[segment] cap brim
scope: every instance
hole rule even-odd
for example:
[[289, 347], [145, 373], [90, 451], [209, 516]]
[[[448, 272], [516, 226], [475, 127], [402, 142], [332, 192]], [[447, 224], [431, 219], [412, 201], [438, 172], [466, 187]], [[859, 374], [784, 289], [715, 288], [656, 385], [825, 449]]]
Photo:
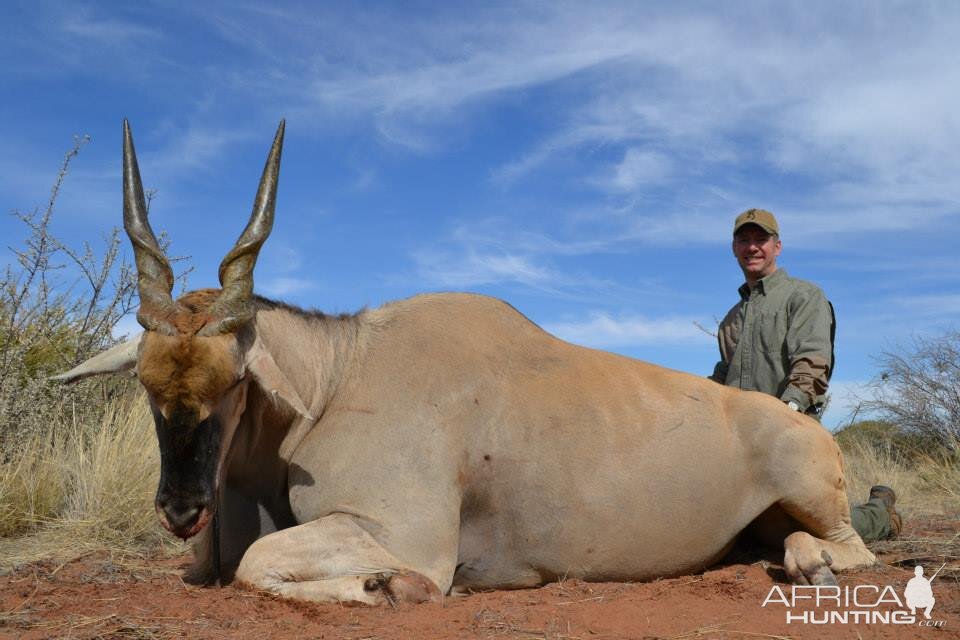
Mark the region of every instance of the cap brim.
[[734, 228], [733, 235], [736, 235], [737, 232], [744, 227], [751, 225], [757, 226], [772, 235], [779, 235], [779, 230], [769, 227], [754, 220], [750, 220], [752, 221], [747, 221], [739, 225]]

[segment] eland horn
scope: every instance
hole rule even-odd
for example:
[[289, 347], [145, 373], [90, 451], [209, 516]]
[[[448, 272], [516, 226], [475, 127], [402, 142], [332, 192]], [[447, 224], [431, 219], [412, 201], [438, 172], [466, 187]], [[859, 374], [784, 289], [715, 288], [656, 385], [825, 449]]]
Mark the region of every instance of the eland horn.
[[129, 122], [124, 118], [123, 127], [123, 210], [124, 227], [133, 245], [137, 273], [140, 308], [137, 315], [138, 322], [146, 329], [174, 336], [177, 332], [167, 318], [175, 307], [171, 295], [174, 279], [170, 264], [159, 245], [147, 219], [147, 210]]
[[215, 319], [200, 330], [199, 335], [206, 336], [235, 332], [254, 316], [253, 295], [253, 271], [260, 249], [272, 229], [285, 124], [285, 120], [281, 120], [265, 165], [249, 222], [234, 246], [220, 263], [219, 274], [222, 292], [209, 312]]

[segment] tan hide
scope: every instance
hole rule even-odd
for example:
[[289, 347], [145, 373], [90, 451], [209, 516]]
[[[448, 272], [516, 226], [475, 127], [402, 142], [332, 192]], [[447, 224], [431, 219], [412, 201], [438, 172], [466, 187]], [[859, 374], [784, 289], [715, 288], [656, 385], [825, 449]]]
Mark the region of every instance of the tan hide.
[[303, 418], [310, 421], [315, 420], [288, 379], [278, 367], [273, 358], [259, 339], [255, 339], [253, 344], [247, 352], [245, 360], [246, 370], [253, 376], [260, 388], [276, 401], [281, 401], [296, 412]]
[[[347, 319], [315, 316], [281, 307], [259, 310], [254, 326], [261, 345], [317, 421], [274, 410], [265, 395], [253, 390], [231, 451], [223, 515], [224, 572], [251, 586], [296, 599], [384, 604], [400, 598], [433, 599], [441, 593], [533, 586], [564, 577], [588, 580], [644, 580], [698, 571], [718, 560], [747, 526], [785, 548], [785, 570], [798, 583], [830, 584], [833, 572], [875, 561], [851, 527], [840, 454], [830, 434], [812, 419], [791, 411], [775, 398], [725, 387], [709, 380], [608, 353], [574, 346], [548, 335], [500, 300], [463, 294], [417, 296]], [[202, 572], [210, 557], [201, 547], [198, 568]], [[261, 516], [250, 518], [253, 503]]]

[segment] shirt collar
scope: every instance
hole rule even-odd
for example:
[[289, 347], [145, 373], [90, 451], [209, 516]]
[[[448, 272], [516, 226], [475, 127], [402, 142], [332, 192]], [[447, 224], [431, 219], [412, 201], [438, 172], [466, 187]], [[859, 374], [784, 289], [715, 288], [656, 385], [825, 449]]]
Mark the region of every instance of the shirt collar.
[[[787, 277], [786, 271], [782, 268], [778, 267], [776, 271], [758, 281], [756, 287], [761, 294], [765, 295], [785, 281]], [[751, 290], [748, 284], [744, 283], [739, 287], [738, 292], [743, 300], [748, 300], [750, 296]]]

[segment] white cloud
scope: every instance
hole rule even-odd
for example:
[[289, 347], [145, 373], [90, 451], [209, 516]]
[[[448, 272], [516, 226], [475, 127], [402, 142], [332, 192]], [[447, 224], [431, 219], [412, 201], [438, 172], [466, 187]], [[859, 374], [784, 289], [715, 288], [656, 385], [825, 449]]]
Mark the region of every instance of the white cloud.
[[101, 45], [120, 44], [139, 39], [160, 37], [163, 33], [158, 29], [144, 26], [126, 21], [114, 19], [97, 19], [84, 12], [77, 13], [72, 12], [61, 22], [61, 28], [65, 33], [95, 40]]
[[947, 322], [951, 318], [956, 319], [960, 314], [960, 294], [954, 293], [944, 293], [942, 294], [934, 294], [899, 296], [893, 299], [893, 303], [908, 311], [912, 316], [932, 316], [942, 318]]
[[651, 284], [636, 289], [585, 273], [561, 269], [561, 261], [591, 254], [624, 250], [622, 238], [598, 236], [582, 239], [577, 231], [546, 233], [525, 228], [514, 221], [517, 214], [508, 219], [492, 217], [461, 223], [432, 247], [416, 249], [410, 254], [416, 265], [419, 285], [437, 288], [464, 289], [500, 284], [517, 284], [558, 297], [570, 297], [582, 300], [594, 299], [598, 296], [616, 295], [622, 298], [665, 293]]
[[533, 254], [571, 256], [587, 254], [610, 249], [610, 241], [599, 237], [586, 239], [579, 238], [569, 239], [561, 239], [553, 235], [522, 227], [515, 222], [501, 217], [490, 217], [459, 224], [450, 235], [452, 240], [467, 247], [480, 247], [484, 251], [518, 252], [524, 254]]
[[538, 288], [551, 286], [559, 280], [559, 275], [543, 266], [536, 264], [531, 257], [507, 253], [482, 253], [468, 248], [465, 253], [454, 253], [430, 251], [418, 251], [413, 255], [418, 267], [418, 273], [430, 286], [456, 288], [469, 288], [488, 284], [508, 282], [518, 283]]
[[[639, 43], [621, 62], [586, 70], [581, 100], [558, 110], [559, 126], [531, 149], [493, 173], [498, 180], [513, 182], [557, 158], [575, 158], [602, 146], [621, 145], [628, 151], [612, 180], [594, 182], [598, 187], [628, 191], [647, 180], [662, 178], [663, 163], [631, 154], [639, 142], [656, 141], [657, 151], [679, 179], [707, 187], [710, 174], [735, 175], [737, 171], [783, 171], [790, 177], [802, 177], [810, 186], [787, 203], [797, 216], [830, 217], [834, 233], [890, 231], [957, 216], [960, 189], [954, 177], [960, 169], [960, 149], [953, 142], [960, 132], [960, 116], [952, 106], [960, 100], [960, 70], [949, 55], [960, 14], [943, 8], [905, 15], [900, 8], [887, 6], [873, 10], [867, 28], [851, 28], [862, 19], [861, 10], [819, 11], [800, 17], [798, 7], [785, 6], [781, 15], [759, 15], [740, 21], [703, 12], [695, 19], [666, 19], [633, 23], [633, 35]], [[742, 197], [739, 206], [757, 201], [749, 182], [733, 185]], [[682, 44], [674, 47], [645, 46], [664, 42], [669, 35]], [[798, 226], [798, 230], [819, 228], [813, 223]]]
[[657, 245], [672, 244], [679, 246], [692, 243], [713, 244], [728, 243], [731, 237], [732, 221], [737, 212], [722, 208], [709, 212], [686, 212], [668, 211], [630, 216], [621, 236], [625, 241], [640, 241]]
[[[15, 10], [4, 7], [4, 20], [16, 27], [7, 30], [0, 55], [7, 59], [7, 72], [33, 77], [69, 77], [75, 82], [108, 76], [124, 82], [135, 81], [156, 82], [158, 66], [170, 67], [172, 61], [158, 51], [175, 39], [151, 22], [137, 20], [144, 15], [139, 11], [131, 12], [131, 17], [123, 17], [124, 8], [111, 5], [106, 13], [111, 17], [102, 17], [98, 7], [76, 3], [43, 2], [24, 5]], [[60, 99], [62, 95], [51, 94], [43, 99], [48, 101]]]
[[[366, 66], [342, 69], [336, 76], [329, 67], [322, 67], [313, 82], [312, 91], [319, 103], [337, 107], [373, 109], [384, 114], [413, 109], [447, 109], [505, 91], [547, 83], [631, 53], [649, 45], [634, 38], [632, 31], [614, 25], [610, 15], [597, 15], [594, 20], [577, 24], [578, 15], [560, 12], [549, 16], [537, 11], [537, 16], [514, 10], [506, 21], [499, 12], [481, 10], [469, 20], [412, 25], [421, 38], [405, 38], [406, 45], [395, 56], [381, 60], [372, 68]], [[441, 50], [430, 50], [439, 43]]]
[[358, 192], [365, 192], [378, 187], [378, 173], [376, 169], [370, 167], [356, 170], [356, 176], [350, 185], [351, 189]]
[[518, 285], [528, 293], [545, 294], [554, 299], [571, 299], [586, 304], [600, 304], [611, 299], [625, 301], [676, 300], [684, 295], [656, 277], [631, 276], [625, 280], [600, 276], [595, 270], [584, 269], [580, 266], [593, 254], [625, 253], [632, 250], [631, 244], [635, 239], [617, 232], [607, 235], [599, 232], [584, 238], [580, 227], [592, 223], [588, 220], [568, 229], [555, 229], [548, 233], [525, 228], [514, 220], [522, 214], [517, 213], [509, 219], [490, 217], [461, 223], [445, 236], [437, 238], [431, 247], [414, 249], [410, 254], [415, 266], [415, 275], [399, 278], [403, 282], [415, 279], [417, 288], [466, 290], [501, 285]]
[[235, 128], [207, 127], [192, 125], [183, 130], [173, 129], [165, 145], [159, 150], [151, 154], [145, 154], [148, 160], [141, 160], [142, 165], [149, 163], [151, 169], [173, 171], [191, 171], [216, 167], [216, 160], [224, 155], [230, 146], [253, 139], [253, 133]]
[[[803, 4], [690, 9], [612, 2], [595, 6], [571, 3], [478, 6], [470, 11], [437, 9], [424, 16], [391, 9], [351, 11], [249, 5], [227, 12], [208, 6], [186, 10], [223, 41], [248, 54], [218, 58], [199, 74], [213, 107], [183, 133], [176, 133], [155, 156], [157, 166], [180, 172], [208, 166], [250, 136], [234, 127], [207, 126], [221, 101], [236, 104], [249, 97], [257, 109], [299, 111], [301, 127], [358, 123], [377, 131], [381, 141], [422, 152], [442, 150], [472, 125], [476, 110], [523, 101], [538, 105], [538, 137], [518, 145], [512, 157], [490, 173], [506, 189], [560, 158], [575, 175], [585, 157], [592, 165], [579, 179], [617, 202], [593, 204], [590, 214], [609, 223], [577, 238], [585, 251], [624, 246], [624, 242], [714, 243], [728, 235], [729, 217], [747, 206], [767, 206], [781, 216], [791, 247], [823, 247], [823, 227], [834, 236], [896, 231], [958, 218], [960, 150], [954, 143], [960, 130], [960, 68], [952, 62], [960, 13], [952, 5], [810, 6]], [[546, 282], [559, 276], [534, 253], [511, 246], [479, 248], [462, 268], [451, 258], [425, 256], [424, 267], [439, 282]], [[55, 22], [69, 42], [102, 36], [133, 48], [140, 30], [152, 30], [128, 18], [105, 18], [89, 12]], [[756, 185], [775, 183], [756, 171], [780, 172], [786, 179], [799, 178], [804, 188], [776, 200]], [[667, 201], [619, 202], [666, 180], [677, 187]], [[622, 158], [605, 177], [595, 174], [596, 158]], [[366, 189], [377, 176], [365, 171], [354, 186]], [[162, 58], [154, 41], [150, 64]], [[567, 220], [583, 211], [558, 211]], [[87, 64], [91, 72], [103, 71], [103, 64]]]
[[317, 286], [316, 282], [304, 278], [288, 277], [276, 277], [263, 279], [262, 285], [259, 281], [257, 285], [258, 290], [262, 291], [267, 295], [273, 297], [282, 297], [301, 292], [313, 289]]
[[[627, 191], [667, 177], [703, 183], [712, 170], [761, 164], [776, 170], [817, 178], [809, 192], [810, 202], [858, 204], [865, 210], [886, 200], [897, 203], [924, 198], [934, 205], [919, 214], [940, 216], [945, 200], [960, 201], [960, 189], [953, 178], [960, 169], [960, 149], [952, 142], [960, 131], [960, 116], [952, 106], [960, 100], [960, 68], [952, 62], [960, 13], [951, 5], [787, 5], [684, 9], [610, 1], [597, 6], [571, 3], [478, 6], [469, 12], [440, 8], [423, 17], [388, 8], [375, 11], [345, 11], [333, 6], [307, 11], [298, 8], [243, 6], [226, 11], [193, 8], [190, 15], [232, 46], [247, 50], [259, 63], [227, 64], [207, 70], [210, 90], [238, 99], [269, 94], [308, 123], [369, 123], [384, 141], [421, 152], [441, 149], [470, 125], [469, 113], [497, 101], [537, 98], [551, 115], [546, 133], [492, 173], [507, 184], [556, 159], [611, 145], [625, 156], [611, 180], [594, 182], [602, 188]], [[66, 32], [134, 41], [147, 28], [130, 19], [102, 18], [88, 12], [64, 21]], [[169, 149], [171, 159], [182, 153], [188, 165], [198, 166], [230, 141], [217, 131], [194, 133]], [[654, 142], [658, 156], [641, 155]]]
[[643, 187], [658, 184], [669, 178], [672, 172], [672, 160], [662, 153], [635, 148], [627, 149], [621, 162], [614, 168], [612, 176], [599, 180], [598, 183], [616, 191], [631, 192]]
[[493, 170], [492, 177], [494, 181], [503, 184], [509, 184], [521, 178], [525, 175], [537, 169], [555, 155], [588, 143], [595, 144], [599, 141], [608, 140], [613, 141], [623, 137], [622, 129], [600, 125], [587, 125], [581, 127], [564, 129], [549, 136], [517, 160], [511, 161]]
[[587, 320], [554, 322], [543, 325], [546, 330], [567, 341], [587, 346], [604, 348], [671, 343], [684, 343], [701, 342], [714, 339], [695, 326], [695, 318], [675, 316], [653, 319], [640, 316], [624, 316], [616, 318], [605, 312], [593, 312]]
[[272, 238], [258, 260], [259, 273], [288, 274], [298, 271], [303, 263], [303, 257], [301, 251], [278, 238]]

